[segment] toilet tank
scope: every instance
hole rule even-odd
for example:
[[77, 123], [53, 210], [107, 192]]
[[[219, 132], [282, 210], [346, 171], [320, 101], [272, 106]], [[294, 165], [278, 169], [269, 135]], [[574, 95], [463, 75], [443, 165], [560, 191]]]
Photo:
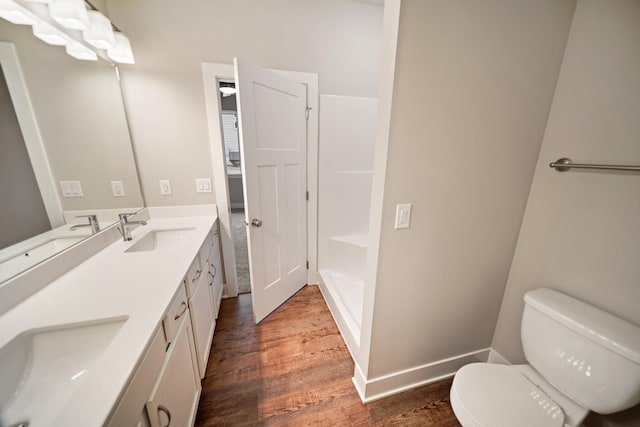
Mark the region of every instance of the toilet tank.
[[529, 292], [524, 296], [525, 305], [521, 328], [521, 335], [525, 355], [529, 363], [551, 384], [583, 407], [602, 414], [618, 412], [640, 403], [640, 327], [571, 297], [549, 289], [541, 288]]

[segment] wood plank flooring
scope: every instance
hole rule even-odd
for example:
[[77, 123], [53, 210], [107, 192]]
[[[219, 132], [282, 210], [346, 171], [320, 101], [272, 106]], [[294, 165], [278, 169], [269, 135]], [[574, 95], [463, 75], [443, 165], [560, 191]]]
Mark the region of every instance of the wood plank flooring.
[[318, 288], [314, 286], [306, 286], [258, 326], [252, 322], [251, 295], [241, 295], [237, 298], [223, 300], [209, 360], [196, 421], [196, 427], [227, 425], [236, 426], [459, 426], [449, 404], [450, 379], [364, 405], [361, 403], [351, 379], [354, 371], [354, 364]]

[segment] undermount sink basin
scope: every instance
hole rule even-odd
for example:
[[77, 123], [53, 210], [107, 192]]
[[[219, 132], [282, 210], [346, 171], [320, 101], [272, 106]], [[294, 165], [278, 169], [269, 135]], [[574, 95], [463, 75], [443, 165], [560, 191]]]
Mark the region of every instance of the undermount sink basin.
[[73, 245], [87, 237], [83, 234], [78, 236], [63, 236], [53, 237], [6, 259], [0, 260], [0, 282], [19, 273]]
[[190, 227], [184, 228], [159, 229], [152, 230], [142, 237], [138, 241], [128, 248], [125, 252], [132, 252], [149, 251], [170, 248], [175, 248], [183, 245], [190, 233], [196, 228]]
[[10, 426], [28, 423], [33, 426], [48, 423], [76, 391], [88, 373], [129, 317], [124, 316], [116, 318], [30, 330], [19, 335], [0, 349], [0, 426]]

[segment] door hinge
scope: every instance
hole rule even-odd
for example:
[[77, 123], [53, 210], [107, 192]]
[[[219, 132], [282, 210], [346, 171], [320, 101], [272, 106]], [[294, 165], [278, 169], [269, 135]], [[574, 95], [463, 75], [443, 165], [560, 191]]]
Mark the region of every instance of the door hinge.
[[308, 271], [309, 267], [309, 261], [306, 261], [306, 268]]
[[309, 201], [309, 191], [306, 191], [306, 201]]
[[311, 107], [306, 107], [305, 110], [305, 114], [306, 120], [309, 120]]

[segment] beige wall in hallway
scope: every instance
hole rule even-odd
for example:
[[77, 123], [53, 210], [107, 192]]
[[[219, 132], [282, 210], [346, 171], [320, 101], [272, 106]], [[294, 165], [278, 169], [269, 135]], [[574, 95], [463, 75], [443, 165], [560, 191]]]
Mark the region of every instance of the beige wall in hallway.
[[[152, 206], [163, 205], [213, 203], [216, 196], [210, 193], [196, 194], [194, 179], [198, 177], [213, 177], [201, 69], [201, 62], [231, 63], [235, 55], [265, 67], [319, 73], [320, 92], [356, 96], [376, 96], [380, 61], [380, 47], [382, 27], [382, 7], [354, 0], [271, 0], [206, 1], [202, 0], [107, 0], [109, 16], [131, 39], [136, 59], [136, 65], [122, 67], [123, 85], [147, 203]], [[174, 196], [160, 196], [158, 179], [171, 179]]]

